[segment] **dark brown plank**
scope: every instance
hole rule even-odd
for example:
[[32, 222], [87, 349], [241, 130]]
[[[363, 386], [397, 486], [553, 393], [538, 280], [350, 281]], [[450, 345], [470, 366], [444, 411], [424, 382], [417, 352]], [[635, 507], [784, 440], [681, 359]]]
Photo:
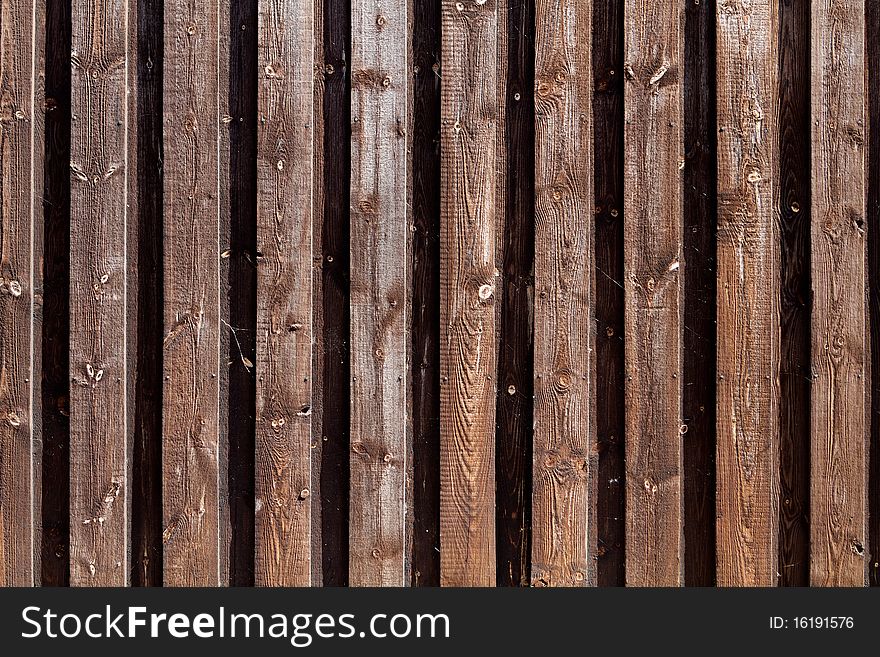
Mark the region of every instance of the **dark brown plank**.
[[810, 4], [805, 2], [784, 2], [780, 4], [779, 25], [779, 130], [780, 304], [781, 345], [779, 370], [780, 388], [779, 427], [780, 516], [779, 527], [779, 585], [806, 586], [809, 581], [809, 464], [810, 442], [810, 204], [810, 142], [803, 137], [810, 131]]
[[624, 360], [623, 211], [623, 95], [624, 91], [623, 60], [623, 3], [612, 0], [596, 0], [593, 4], [593, 43], [592, 56], [594, 85], [593, 112], [594, 135], [595, 225], [594, 229], [595, 259], [596, 377], [603, 384], [595, 386], [598, 464], [596, 478], [597, 547], [596, 552], [597, 585], [602, 586], [620, 586], [624, 584], [625, 547]]
[[867, 523], [868, 383], [866, 267], [866, 124], [864, 3], [853, 0], [814, 0], [812, 6], [812, 283], [813, 287], [812, 348], [811, 551], [810, 582], [818, 586], [864, 586], [867, 577], [866, 542]]
[[541, 0], [536, 4], [535, 125], [535, 329], [534, 485], [532, 500], [532, 584], [547, 586], [582, 586], [591, 583], [593, 571], [588, 527], [592, 500], [589, 481], [593, 451], [594, 402], [593, 395], [594, 373], [590, 362], [595, 333], [592, 318], [592, 223], [582, 219], [593, 215], [591, 94], [591, 6], [582, 0]]
[[496, 585], [501, 586], [526, 586], [530, 584], [531, 550], [533, 395], [533, 337], [535, 176], [534, 33], [535, 9], [533, 3], [507, 2], [499, 5], [499, 41], [498, 61], [505, 63], [499, 72], [497, 97], [503, 112], [496, 165], [498, 194], [496, 205], [497, 216], [505, 218], [495, 246], [501, 266], [498, 310], [498, 391], [496, 409]]
[[439, 324], [440, 286], [440, 40], [440, 0], [414, 0], [413, 5], [413, 86], [412, 111], [410, 115], [412, 151], [412, 211], [414, 230], [412, 240], [412, 281], [411, 358], [413, 474], [412, 586], [438, 586], [440, 581], [439, 524], [440, 489], [439, 474], [440, 463], [439, 402], [440, 330]]
[[215, 3], [191, 3], [180, 0], [166, 0], [164, 38], [164, 232], [165, 258], [164, 277], [163, 506], [164, 584], [174, 586], [217, 586], [220, 582], [220, 517], [219, 468], [220, 450], [218, 388], [219, 364], [219, 258], [220, 201], [218, 160], [221, 114], [219, 103], [219, 6]]
[[41, 293], [43, 310], [43, 335], [41, 354], [42, 448], [42, 551], [42, 586], [63, 586], [69, 583], [69, 375], [69, 330], [70, 172], [70, 41], [71, 37], [70, 4], [63, 0], [48, 0], [46, 4], [46, 33], [53, 36], [45, 42], [45, 154], [43, 188], [43, 284]]
[[228, 247], [221, 252], [221, 277], [225, 274], [228, 292], [220, 297], [226, 319], [221, 331], [221, 372], [227, 367], [226, 389], [227, 405], [221, 407], [221, 419], [225, 419], [228, 442], [227, 495], [229, 510], [229, 586], [254, 586], [255, 531], [254, 490], [255, 460], [255, 413], [256, 371], [246, 363], [256, 361], [256, 280], [257, 224], [256, 171], [258, 95], [258, 77], [254, 73], [258, 65], [258, 14], [249, 0], [231, 0], [228, 87], [229, 121], [226, 125], [228, 132], [229, 218]]
[[38, 298], [42, 213], [41, 203], [43, 102], [39, 73], [43, 62], [42, 43], [43, 15], [31, 0], [17, 0], [4, 3], [0, 9], [0, 179], [0, 483], [0, 586], [32, 586], [40, 581], [39, 523], [36, 517], [39, 507], [39, 483], [40, 405], [36, 394], [35, 344], [39, 350]]
[[[312, 299], [313, 91], [314, 28], [311, 5], [291, 0], [272, 0], [259, 4], [259, 107], [257, 156], [257, 391], [255, 580], [258, 585], [303, 586], [311, 584], [311, 490]], [[295, 33], [286, 28], [290, 23], [299, 26]]]
[[495, 169], [498, 109], [496, 66], [497, 8], [494, 1], [473, 5], [445, 0], [442, 9], [443, 57], [442, 61], [441, 198], [441, 585], [493, 585], [495, 581], [495, 455], [494, 450], [496, 349], [494, 300], [496, 296], [495, 246], [497, 226]]
[[137, 49], [137, 67], [129, 73], [136, 78], [136, 95], [129, 98], [136, 127], [129, 132], [130, 162], [136, 163], [136, 175], [129, 176], [129, 263], [131, 290], [129, 294], [129, 320], [134, 323], [129, 333], [129, 355], [136, 358], [129, 374], [137, 373], [130, 390], [129, 413], [133, 412], [131, 456], [132, 463], [131, 508], [131, 585], [136, 586], [159, 586], [162, 582], [162, 523], [161, 458], [162, 428], [161, 396], [162, 380], [162, 283], [163, 279], [162, 240], [162, 72], [163, 18], [161, 7], [148, 3], [130, 3], [132, 39]]
[[683, 420], [688, 429], [683, 438], [684, 494], [684, 569], [686, 586], [712, 586], [715, 582], [715, 514], [716, 322], [715, 318], [716, 282], [716, 259], [715, 236], [717, 207], [716, 190], [716, 155], [717, 145], [715, 87], [715, 38], [716, 2], [688, 2], [686, 6], [684, 84], [684, 117], [685, 167], [683, 172], [684, 256], [689, 268], [684, 283]]
[[627, 585], [677, 586], [683, 583], [682, 552], [681, 428], [682, 304], [682, 171], [684, 163], [682, 124], [683, 9], [676, 4], [629, 0], [625, 3], [625, 171], [624, 204], [627, 214], [624, 235], [626, 306], [625, 332], [627, 381], [626, 394]]
[[775, 118], [775, 49], [774, 8], [771, 0], [760, 0], [747, 6], [719, 7], [717, 19], [718, 186], [717, 417], [717, 584], [724, 586], [769, 586], [776, 583], [778, 527], [777, 377], [779, 338], [777, 290], [778, 264], [775, 210], [776, 141]]
[[127, 139], [130, 112], [127, 90], [134, 54], [127, 29], [119, 30], [119, 21], [128, 22], [128, 4], [123, 0], [107, 3], [89, 2], [74, 6], [72, 18], [71, 140], [70, 359], [71, 458], [70, 531], [70, 577], [72, 585], [125, 585], [129, 578], [127, 489], [130, 479], [128, 449], [127, 295], [128, 291], [127, 206], [128, 180], [131, 169]]
[[349, 262], [350, 128], [350, 56], [351, 20], [350, 5], [347, 0], [324, 0], [323, 4], [323, 74], [324, 86], [323, 109], [323, 213], [321, 226], [322, 348], [323, 369], [327, 373], [322, 382], [322, 414], [320, 475], [322, 536], [321, 566], [324, 586], [345, 586], [348, 582], [349, 547], [348, 542], [350, 442], [349, 437], [350, 398], [349, 389], [350, 356], [348, 347], [350, 307]]

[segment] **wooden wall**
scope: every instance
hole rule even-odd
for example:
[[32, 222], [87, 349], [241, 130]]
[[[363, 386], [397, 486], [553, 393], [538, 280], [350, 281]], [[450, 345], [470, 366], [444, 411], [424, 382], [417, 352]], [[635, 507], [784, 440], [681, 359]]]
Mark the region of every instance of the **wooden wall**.
[[880, 240], [880, 103], [880, 0], [683, 0], [677, 3], [636, 0], [205, 0], [1, 0], [0, 42], [0, 585], [512, 586], [880, 585]]

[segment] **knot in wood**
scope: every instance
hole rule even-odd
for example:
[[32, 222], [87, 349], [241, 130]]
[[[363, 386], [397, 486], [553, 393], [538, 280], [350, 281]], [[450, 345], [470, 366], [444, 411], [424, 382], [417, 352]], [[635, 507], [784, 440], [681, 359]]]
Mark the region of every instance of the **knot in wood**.
[[553, 383], [554, 390], [558, 393], [566, 393], [570, 388], [572, 384], [572, 380], [571, 371], [563, 370], [554, 374]]

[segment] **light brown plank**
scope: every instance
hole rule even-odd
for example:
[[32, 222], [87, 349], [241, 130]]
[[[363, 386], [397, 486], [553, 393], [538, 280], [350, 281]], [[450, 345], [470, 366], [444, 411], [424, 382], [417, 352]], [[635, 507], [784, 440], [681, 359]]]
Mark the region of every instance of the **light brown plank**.
[[778, 311], [779, 268], [774, 195], [777, 166], [776, 97], [774, 81], [777, 1], [761, 0], [739, 6], [722, 2], [717, 4], [718, 222], [717, 245], [718, 275], [717, 310], [717, 434], [716, 453], [717, 583], [721, 586], [773, 586], [777, 581], [778, 505], [778, 364], [780, 335]]
[[496, 290], [495, 243], [499, 217], [496, 206], [496, 148], [498, 117], [496, 37], [498, 33], [498, 14], [495, 0], [479, 4], [444, 0], [442, 4], [441, 177], [441, 486], [440, 523], [441, 584], [447, 586], [492, 586], [495, 582], [495, 453], [495, 307]]
[[547, 586], [582, 586], [590, 583], [592, 570], [588, 526], [591, 500], [589, 482], [595, 407], [591, 355], [594, 338], [592, 315], [592, 222], [584, 219], [593, 217], [591, 24], [592, 4], [589, 0], [539, 0], [536, 4], [535, 141], [535, 338], [534, 474], [532, 502], [532, 584]]
[[70, 584], [91, 586], [126, 585], [129, 574], [127, 491], [129, 477], [127, 385], [127, 202], [129, 167], [127, 135], [130, 112], [127, 92], [134, 55], [127, 28], [128, 0], [92, 1], [74, 4], [72, 14], [71, 144], [70, 355]]
[[649, 0], [625, 0], [624, 75], [625, 79], [624, 178], [625, 357], [626, 377], [625, 403], [626, 487], [626, 582], [632, 586], [677, 586], [682, 584], [682, 494], [681, 413], [682, 319], [683, 231], [681, 176], [683, 161], [683, 5]]
[[407, 269], [409, 236], [407, 202], [409, 72], [408, 67], [408, 3], [404, 0], [381, 3], [374, 0], [356, 0], [352, 1], [351, 212], [350, 257], [351, 286], [351, 441], [349, 543], [349, 583], [354, 586], [404, 586], [408, 581], [406, 490], [409, 463], [407, 443], [407, 314], [408, 296]]
[[163, 501], [164, 585], [177, 586], [217, 586], [220, 582], [220, 443], [218, 410], [219, 340], [219, 255], [220, 203], [218, 157], [221, 123], [218, 28], [221, 10], [217, 2], [188, 2], [184, 0], [166, 0], [164, 46], [164, 284]]
[[38, 377], [39, 327], [36, 321], [40, 304], [38, 297], [42, 212], [42, 155], [43, 105], [41, 76], [44, 15], [41, 3], [36, 0], [11, 0], [0, 5], [0, 176], [0, 586], [31, 586], [39, 582], [40, 539], [39, 534], [39, 390], [35, 388], [35, 375]]
[[868, 414], [869, 410], [866, 332], [866, 154], [865, 30], [864, 3], [853, 0], [812, 0], [812, 275], [813, 297], [812, 335], [811, 466], [811, 584], [819, 586], [864, 586], [867, 573], [866, 522]]
[[314, 76], [314, 29], [312, 5], [304, 0], [263, 0], [259, 6], [259, 95], [257, 177], [257, 332], [256, 543], [255, 573], [257, 585], [308, 586], [311, 582], [311, 511], [312, 349], [313, 337], [312, 276]]

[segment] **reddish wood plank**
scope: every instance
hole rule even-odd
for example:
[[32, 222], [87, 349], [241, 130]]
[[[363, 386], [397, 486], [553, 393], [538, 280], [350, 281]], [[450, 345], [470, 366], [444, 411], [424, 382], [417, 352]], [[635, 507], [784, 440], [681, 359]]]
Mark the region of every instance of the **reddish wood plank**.
[[681, 414], [682, 320], [683, 228], [681, 179], [684, 160], [682, 122], [683, 7], [676, 3], [660, 3], [647, 0], [626, 0], [625, 27], [624, 231], [626, 376], [626, 579], [629, 586], [677, 586], [682, 584], [682, 491]]
[[867, 580], [867, 511], [868, 396], [866, 258], [866, 120], [864, 3], [856, 0], [812, 0], [812, 262], [813, 308], [812, 326], [811, 485], [811, 584], [822, 586], [864, 586]]
[[491, 586], [495, 584], [495, 382], [496, 364], [495, 311], [496, 284], [495, 249], [498, 215], [496, 204], [496, 154], [498, 123], [497, 60], [498, 13], [495, 0], [479, 4], [444, 0], [442, 5], [441, 170], [441, 492], [440, 523], [441, 584], [447, 586]]
[[38, 393], [35, 389], [35, 375], [39, 377], [39, 327], [36, 321], [40, 302], [37, 296], [40, 284], [39, 261], [42, 238], [42, 154], [43, 104], [40, 69], [43, 60], [42, 43], [43, 16], [41, 4], [35, 0], [11, 0], [0, 5], [0, 178], [0, 586], [31, 586], [39, 582], [39, 452], [40, 430]]
[[408, 69], [408, 3], [404, 0], [380, 4], [374, 0], [355, 0], [352, 4], [352, 55], [351, 226], [350, 249], [351, 295], [351, 443], [349, 539], [349, 579], [352, 586], [404, 586], [408, 580], [407, 481], [409, 468], [407, 419], [408, 267], [409, 220], [407, 207], [410, 75]]
[[536, 5], [536, 61], [535, 86], [536, 126], [535, 333], [534, 485], [532, 499], [532, 585], [581, 586], [593, 581], [588, 525], [592, 500], [589, 483], [593, 450], [594, 411], [592, 353], [594, 343], [592, 249], [592, 222], [582, 220], [593, 215], [592, 134], [591, 3], [585, 0], [539, 0]]
[[717, 583], [721, 586], [772, 586], [777, 580], [778, 506], [778, 365], [780, 333], [778, 311], [779, 277], [775, 197], [777, 154], [775, 67], [775, 1], [759, 0], [746, 5], [718, 4], [717, 20], [718, 193], [717, 390], [717, 498]]
[[70, 581], [72, 585], [126, 585], [129, 575], [127, 487], [129, 480], [128, 445], [127, 296], [128, 290], [127, 201], [130, 167], [127, 137], [130, 110], [128, 100], [129, 70], [134, 57], [129, 37], [127, 0], [113, 0], [107, 3], [94, 0], [74, 5], [72, 16], [71, 143], [70, 350]]
[[219, 238], [220, 220], [219, 161], [221, 110], [219, 104], [220, 81], [219, 42], [220, 8], [217, 2], [189, 2], [185, 0], [165, 0], [164, 49], [164, 236], [165, 262], [164, 279], [163, 504], [164, 584], [174, 586], [217, 586], [220, 582], [220, 451], [218, 387], [219, 365]]
[[256, 543], [255, 576], [258, 585], [308, 586], [311, 582], [311, 466], [313, 313], [312, 309], [313, 135], [314, 24], [311, 4], [302, 0], [264, 0], [259, 6], [259, 98], [257, 172], [257, 336]]

